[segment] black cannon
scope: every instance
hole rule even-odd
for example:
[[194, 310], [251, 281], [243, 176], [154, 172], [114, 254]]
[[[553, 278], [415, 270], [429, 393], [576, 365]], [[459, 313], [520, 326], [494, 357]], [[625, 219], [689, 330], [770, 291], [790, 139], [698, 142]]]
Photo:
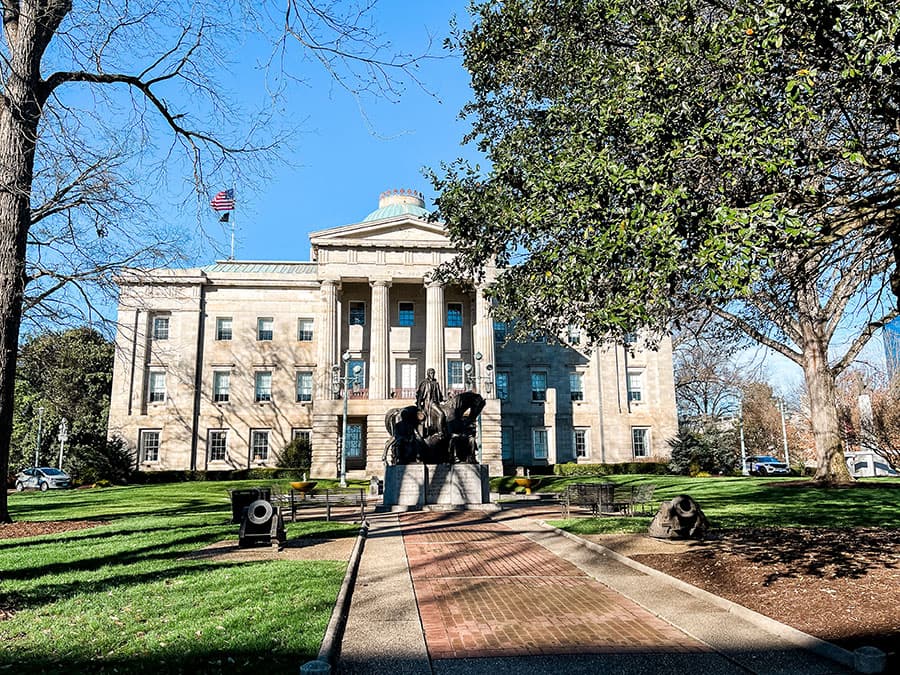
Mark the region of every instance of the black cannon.
[[273, 506], [269, 500], [259, 499], [250, 504], [243, 513], [239, 535], [239, 548], [245, 548], [259, 546], [280, 546], [285, 542], [286, 538], [283, 518], [280, 509]]
[[680, 495], [667, 502], [661, 503], [658, 511], [649, 527], [648, 534], [653, 537], [664, 539], [703, 539], [709, 527], [709, 522], [698, 504], [688, 495]]

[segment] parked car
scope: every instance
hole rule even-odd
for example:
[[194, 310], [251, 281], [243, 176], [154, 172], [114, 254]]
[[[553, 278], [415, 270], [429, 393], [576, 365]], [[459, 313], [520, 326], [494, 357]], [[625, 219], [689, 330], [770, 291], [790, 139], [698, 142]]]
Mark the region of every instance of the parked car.
[[787, 464], [771, 456], [751, 456], [746, 458], [746, 465], [748, 470], [751, 475], [766, 476], [787, 476], [791, 474], [790, 469]]
[[50, 467], [27, 468], [16, 476], [15, 487], [17, 491], [21, 491], [27, 488], [39, 489], [44, 492], [49, 489], [66, 488], [71, 487], [71, 479], [69, 475], [58, 469]]

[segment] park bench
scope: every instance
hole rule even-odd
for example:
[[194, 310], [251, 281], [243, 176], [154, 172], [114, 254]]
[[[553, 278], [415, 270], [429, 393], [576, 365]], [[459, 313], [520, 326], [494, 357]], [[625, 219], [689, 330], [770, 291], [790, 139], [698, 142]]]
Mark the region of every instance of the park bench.
[[656, 486], [653, 484], [644, 484], [632, 487], [631, 496], [627, 503], [626, 512], [630, 515], [634, 515], [636, 507], [640, 506], [641, 514], [645, 514], [647, 505], [653, 503], [653, 497]]
[[290, 492], [280, 496], [280, 501], [285, 502], [291, 511], [292, 521], [296, 519], [297, 509], [316, 507], [324, 507], [326, 512], [326, 520], [330, 522], [332, 514], [332, 507], [337, 506], [348, 507], [358, 507], [360, 511], [360, 520], [365, 520], [365, 512], [367, 501], [366, 489], [360, 488], [329, 489], [316, 491], [301, 491], [291, 488]]
[[624, 505], [615, 500], [615, 483], [587, 483], [585, 484], [571, 484], [567, 486], [561, 500], [563, 517], [569, 518], [573, 507], [578, 507], [590, 509], [591, 515], [597, 516], [607, 512], [620, 510], [624, 510]]

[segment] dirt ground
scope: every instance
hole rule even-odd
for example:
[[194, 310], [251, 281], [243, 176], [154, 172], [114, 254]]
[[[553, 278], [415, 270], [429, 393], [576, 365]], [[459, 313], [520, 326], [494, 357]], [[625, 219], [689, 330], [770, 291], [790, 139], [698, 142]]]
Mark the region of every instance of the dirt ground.
[[900, 666], [900, 530], [883, 528], [776, 530], [753, 528], [716, 532], [704, 543], [671, 543], [655, 540], [645, 535], [596, 535], [588, 538], [642, 563], [808, 633], [851, 649], [866, 645], [876, 646], [888, 653], [891, 668]]

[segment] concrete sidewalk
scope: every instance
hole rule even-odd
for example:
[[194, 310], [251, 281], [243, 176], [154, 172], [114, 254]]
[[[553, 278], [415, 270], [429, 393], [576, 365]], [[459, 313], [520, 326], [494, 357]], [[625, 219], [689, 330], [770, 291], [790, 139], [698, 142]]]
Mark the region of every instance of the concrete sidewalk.
[[346, 673], [643, 673], [699, 672], [704, 673], [763, 673], [817, 674], [850, 672], [839, 664], [797, 647], [771, 626], [764, 627], [690, 592], [666, 575], [644, 573], [611, 556], [589, 549], [523, 516], [521, 510], [508, 510], [490, 518], [478, 513], [385, 514], [372, 516], [342, 645], [339, 671]]

